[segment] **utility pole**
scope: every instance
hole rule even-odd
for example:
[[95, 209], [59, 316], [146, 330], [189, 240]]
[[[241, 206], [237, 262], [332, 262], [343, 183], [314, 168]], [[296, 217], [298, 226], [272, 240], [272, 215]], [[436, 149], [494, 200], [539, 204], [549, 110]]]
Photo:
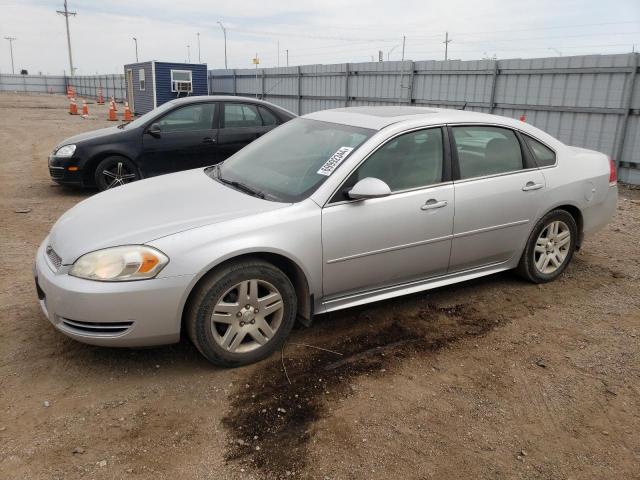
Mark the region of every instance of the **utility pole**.
[[281, 66], [280, 65], [280, 48], [279, 39], [277, 42], [277, 67]]
[[69, 12], [67, 4], [67, 0], [64, 0], [64, 10], [62, 11], [58, 10], [57, 13], [62, 15], [65, 17], [67, 38], [68, 47], [68, 51], [70, 70], [70, 76], [74, 76], [74, 70], [72, 56], [71, 42], [70, 37], [69, 20], [69, 16], [74, 16], [78, 13], [74, 12]]
[[190, 45], [186, 45], [187, 51], [187, 63], [191, 63], [190, 56]]
[[289, 51], [290, 50], [286, 49], [286, 65], [288, 68], [289, 64]]
[[445, 37], [445, 41], [443, 42], [445, 45], [445, 55], [444, 59], [445, 61], [448, 60], [448, 44], [453, 41], [451, 40], [453, 39], [449, 39], [448, 32], [446, 32]]
[[197, 35], [197, 39], [198, 53], [198, 63], [201, 63], [200, 45], [200, 34], [198, 31]]
[[402, 49], [402, 61], [404, 61], [405, 55], [405, 50], [406, 36], [403, 36]]
[[226, 29], [223, 24], [219, 21], [217, 21], [217, 22], [220, 26], [223, 32], [224, 38], [224, 47], [225, 65], [225, 69], [228, 69], [227, 64], [227, 44]]
[[10, 45], [11, 61], [12, 70], [12, 74], [15, 74], [14, 65], [13, 49], [12, 47], [13, 41], [18, 40], [16, 39], [18, 38], [9, 36], [10, 37], [4, 37], [4, 39], [8, 40]]
[[138, 56], [138, 44], [137, 39], [136, 37], [132, 37], [135, 43], [135, 52], [136, 64], [139, 61]]

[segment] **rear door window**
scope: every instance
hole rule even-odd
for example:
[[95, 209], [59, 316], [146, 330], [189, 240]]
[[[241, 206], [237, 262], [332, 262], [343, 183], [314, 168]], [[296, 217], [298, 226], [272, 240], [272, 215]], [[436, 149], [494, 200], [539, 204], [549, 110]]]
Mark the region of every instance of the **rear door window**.
[[262, 119], [254, 105], [244, 104], [224, 103], [223, 128], [254, 127], [262, 126]]
[[456, 148], [461, 179], [466, 179], [511, 172], [524, 169], [524, 162], [520, 144], [514, 132], [510, 129], [490, 126], [473, 125], [471, 126], [460, 126], [452, 128], [454, 140]]
[[538, 167], [544, 167], [551, 166], [555, 165], [556, 161], [556, 157], [555, 152], [545, 145], [538, 141], [528, 136], [524, 135], [525, 141], [533, 154], [535, 160]]
[[263, 124], [265, 126], [273, 126], [278, 124], [278, 120], [274, 114], [270, 111], [267, 109], [263, 107], [259, 107], [260, 114], [262, 118]]

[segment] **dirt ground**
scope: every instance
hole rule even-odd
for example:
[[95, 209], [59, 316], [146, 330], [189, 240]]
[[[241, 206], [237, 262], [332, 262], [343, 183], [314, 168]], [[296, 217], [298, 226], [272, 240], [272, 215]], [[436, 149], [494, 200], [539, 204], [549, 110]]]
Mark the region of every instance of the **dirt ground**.
[[68, 116], [65, 97], [2, 94], [0, 100], [0, 477], [4, 479], [72, 478], [237, 479], [297, 478], [322, 479], [497, 479], [506, 478], [547, 479], [640, 478], [640, 191], [621, 186], [617, 216], [607, 228], [587, 240], [564, 275], [556, 282], [540, 286], [525, 283], [509, 272], [459, 285], [318, 317], [311, 328], [296, 328], [283, 354], [249, 367], [226, 371], [207, 364], [189, 343], [147, 350], [110, 349], [83, 345], [58, 334], [39, 311], [31, 270], [36, 248], [60, 214], [94, 192], [73, 190], [54, 185], [49, 179], [46, 157], [57, 141], [75, 133], [107, 126], [106, 109], [90, 104], [91, 120]]

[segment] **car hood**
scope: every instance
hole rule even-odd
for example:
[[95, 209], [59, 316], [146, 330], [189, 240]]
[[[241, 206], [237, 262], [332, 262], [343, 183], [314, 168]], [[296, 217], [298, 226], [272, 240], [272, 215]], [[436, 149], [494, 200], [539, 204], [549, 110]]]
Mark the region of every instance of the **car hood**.
[[82, 133], [73, 136], [65, 139], [56, 146], [56, 149], [62, 146], [72, 144], [77, 144], [82, 142], [96, 140], [100, 139], [104, 140], [104, 138], [122, 134], [128, 130], [124, 129], [121, 129], [114, 126]]
[[61, 216], [51, 230], [49, 244], [62, 259], [62, 264], [71, 264], [80, 256], [91, 251], [113, 246], [146, 243], [158, 238], [198, 227], [286, 207], [288, 204], [259, 199], [226, 186], [211, 178], [201, 168], [144, 180], [103, 192], [81, 202]]

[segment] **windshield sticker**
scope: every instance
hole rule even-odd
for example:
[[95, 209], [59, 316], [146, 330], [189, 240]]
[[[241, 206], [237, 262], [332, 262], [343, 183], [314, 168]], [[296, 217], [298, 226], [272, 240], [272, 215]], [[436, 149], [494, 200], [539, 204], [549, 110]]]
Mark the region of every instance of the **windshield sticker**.
[[335, 170], [350, 153], [353, 149], [353, 147], [340, 147], [325, 163], [317, 172], [317, 174], [328, 176]]

